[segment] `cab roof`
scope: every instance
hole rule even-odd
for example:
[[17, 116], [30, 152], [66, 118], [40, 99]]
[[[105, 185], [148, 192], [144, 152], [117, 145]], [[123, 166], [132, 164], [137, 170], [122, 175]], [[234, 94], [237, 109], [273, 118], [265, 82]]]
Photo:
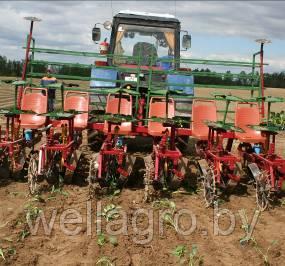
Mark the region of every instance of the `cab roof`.
[[115, 14], [115, 18], [130, 18], [144, 20], [162, 21], [165, 22], [173, 22], [180, 23], [178, 19], [173, 15], [169, 14], [161, 14], [157, 13], [141, 12], [137, 11], [123, 10], [124, 11], [120, 11], [116, 16]]

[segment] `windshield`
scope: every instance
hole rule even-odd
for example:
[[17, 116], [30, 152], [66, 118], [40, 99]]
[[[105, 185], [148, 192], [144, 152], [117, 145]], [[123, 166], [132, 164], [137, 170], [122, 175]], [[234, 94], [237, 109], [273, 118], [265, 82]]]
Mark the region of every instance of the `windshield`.
[[[115, 42], [114, 55], [114, 64], [122, 64], [159, 65], [159, 59], [164, 59], [173, 58], [174, 54], [175, 42], [174, 33], [174, 29], [169, 28], [144, 26], [140, 25], [119, 24]], [[124, 56], [131, 56], [135, 58], [130, 59], [124, 58]]]

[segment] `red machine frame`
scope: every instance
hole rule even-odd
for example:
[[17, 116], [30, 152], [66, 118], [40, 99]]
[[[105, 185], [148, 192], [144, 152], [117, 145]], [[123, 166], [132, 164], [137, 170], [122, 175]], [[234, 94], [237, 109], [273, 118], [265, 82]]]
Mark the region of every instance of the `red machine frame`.
[[[242, 135], [236, 135], [236, 138], [243, 142], [239, 148], [240, 155], [244, 162], [244, 166], [249, 168], [255, 182], [257, 204], [260, 210], [264, 210], [269, 207], [272, 195], [276, 195], [276, 193], [285, 190], [285, 159], [275, 153], [275, 137], [278, 133], [268, 127], [264, 126], [259, 126], [261, 123], [261, 118], [259, 114], [259, 106], [255, 103], [237, 103], [236, 110], [236, 114], [240, 109], [239, 105], [247, 104], [251, 107], [244, 107], [244, 111], [248, 114], [244, 119], [244, 124], [243, 128], [246, 134], [249, 136], [247, 140], [243, 140]], [[258, 144], [261, 150], [256, 153], [253, 147], [253, 145]], [[236, 115], [236, 125], [238, 125], [238, 115]], [[256, 138], [257, 133], [260, 135], [260, 139]], [[251, 112], [248, 108], [252, 108]]]

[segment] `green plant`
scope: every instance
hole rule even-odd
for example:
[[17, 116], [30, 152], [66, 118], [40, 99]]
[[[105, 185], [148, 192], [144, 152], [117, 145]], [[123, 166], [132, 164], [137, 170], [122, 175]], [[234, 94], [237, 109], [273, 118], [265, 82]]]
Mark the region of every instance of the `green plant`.
[[117, 246], [118, 245], [118, 241], [116, 236], [109, 236], [107, 241], [107, 239], [105, 235], [105, 234], [102, 233], [98, 235], [97, 240], [97, 244], [101, 247], [108, 242], [114, 246]]
[[281, 113], [273, 112], [271, 112], [270, 115], [269, 121], [271, 125], [278, 127], [281, 127], [279, 128], [284, 129], [285, 123], [285, 112], [283, 111], [279, 112]]
[[96, 263], [96, 265], [107, 266], [114, 266], [114, 265], [109, 257], [105, 256], [104, 256], [100, 258], [99, 259]]
[[112, 201], [114, 197], [118, 196], [121, 192], [121, 190], [119, 189], [114, 189], [116, 190], [111, 190], [110, 194], [111, 192], [110, 197]]
[[28, 204], [25, 206], [26, 216], [26, 220], [29, 221], [35, 220], [42, 212], [42, 211], [39, 207], [35, 206], [31, 205], [33, 204]]
[[106, 206], [103, 210], [101, 214], [99, 214], [99, 215], [104, 217], [105, 218], [107, 222], [118, 218], [120, 216], [119, 213], [119, 209], [122, 207], [118, 206], [117, 206], [113, 204], [110, 204]]
[[7, 249], [7, 253], [12, 256], [13, 255], [17, 254], [16, 253], [16, 251], [15, 247], [10, 247]]
[[178, 226], [175, 221], [174, 218], [174, 214], [172, 213], [167, 212], [165, 213], [164, 214], [162, 218], [164, 223], [170, 226], [175, 229], [176, 233], [178, 230]]
[[13, 242], [13, 241], [10, 237], [6, 237], [2, 239], [6, 241], [9, 242]]
[[116, 236], [109, 236], [109, 241], [113, 246], [117, 246], [118, 245], [118, 241]]
[[8, 193], [12, 195], [14, 196], [23, 195], [27, 194], [25, 192], [13, 191]]
[[152, 205], [153, 205], [153, 207], [160, 209], [171, 209], [171, 212], [174, 213], [176, 209], [176, 204], [174, 202], [167, 199], [162, 199], [160, 200], [154, 201]]
[[6, 260], [4, 254], [4, 252], [2, 248], [0, 248], [0, 257], [5, 261]]
[[67, 197], [69, 196], [68, 192], [64, 191], [62, 187], [60, 187], [56, 188], [53, 184], [51, 192], [52, 196], [53, 195], [59, 194], [64, 196]]
[[40, 196], [42, 195], [35, 195], [31, 200], [31, 202], [45, 202], [45, 200]]
[[198, 248], [196, 245], [192, 245], [191, 251], [190, 249], [189, 251], [185, 245], [178, 245], [172, 252], [173, 255], [177, 257], [178, 257], [179, 261], [180, 264], [184, 264], [186, 263], [190, 266], [201, 265], [203, 262], [202, 256], [200, 256], [198, 252]]
[[22, 241], [27, 237], [31, 234], [30, 233], [27, 229], [23, 229], [19, 234], [18, 240], [16, 241]]
[[106, 239], [104, 234], [102, 233], [98, 235], [97, 240], [97, 244], [101, 247], [106, 243]]
[[203, 262], [203, 258], [198, 253], [198, 247], [196, 245], [192, 245], [192, 248], [189, 254], [189, 266], [201, 265]]
[[271, 249], [277, 242], [276, 240], [273, 240], [265, 251], [261, 248], [257, 241], [252, 235], [249, 238], [250, 228], [251, 230], [248, 220], [248, 218], [244, 209], [240, 211], [240, 215], [242, 219], [242, 228], [245, 231], [246, 235], [244, 238], [240, 239], [240, 243], [243, 244], [248, 243], [252, 243], [254, 248], [258, 254], [259, 253], [262, 256], [264, 264], [264, 265], [268, 266], [270, 265], [269, 260], [269, 252]]
[[265, 266], [269, 266], [270, 265], [269, 258], [269, 252], [273, 246], [277, 244], [278, 241], [277, 240], [273, 240], [265, 251], [259, 246], [255, 238], [252, 238], [251, 241], [253, 242], [255, 250], [262, 256], [263, 260]]
[[183, 257], [184, 257], [187, 250], [185, 245], [178, 245], [172, 252], [173, 255], [179, 258], [180, 261]]

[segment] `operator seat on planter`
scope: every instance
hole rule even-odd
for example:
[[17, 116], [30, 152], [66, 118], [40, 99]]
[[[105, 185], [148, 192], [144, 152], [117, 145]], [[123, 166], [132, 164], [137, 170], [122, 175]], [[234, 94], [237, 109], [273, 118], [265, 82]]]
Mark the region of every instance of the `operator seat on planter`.
[[[127, 115], [131, 116], [132, 114], [132, 99], [131, 95], [127, 94], [121, 94], [120, 112], [118, 112], [119, 104], [120, 100], [119, 98], [119, 94], [109, 94], [107, 98], [106, 109], [106, 114], [116, 114]], [[123, 135], [130, 133], [132, 130], [132, 123], [130, 122], [123, 122], [119, 125], [112, 125], [111, 128], [111, 133], [115, 133], [115, 127], [119, 128], [118, 132], [116, 132], [116, 134]], [[105, 121], [104, 126], [104, 133], [108, 133], [108, 121]]]
[[192, 136], [200, 140], [207, 140], [208, 138], [209, 129], [205, 121], [206, 120], [214, 122], [218, 121], [217, 120], [217, 111], [216, 102], [214, 101], [209, 100], [205, 100], [195, 99], [197, 100], [193, 100], [192, 109]]
[[80, 111], [85, 113], [75, 115], [74, 122], [74, 128], [77, 129], [85, 129], [87, 126], [88, 120], [89, 104], [90, 96], [88, 92], [84, 92], [66, 91], [64, 99], [64, 111], [68, 112], [70, 110]]
[[33, 129], [37, 129], [44, 126], [46, 122], [46, 117], [36, 115], [38, 114], [45, 113], [47, 112], [48, 102], [48, 93], [46, 88], [34, 88], [26, 87], [24, 90], [21, 102], [21, 110], [26, 111], [31, 111], [35, 113], [37, 114], [34, 114], [20, 114], [20, 124], [22, 128]]
[[260, 131], [255, 130], [248, 127], [250, 125], [259, 125], [261, 121], [260, 113], [258, 104], [256, 103], [251, 103], [250, 105], [247, 103], [243, 103], [239, 102], [236, 106], [235, 113], [235, 126], [240, 128], [244, 130], [244, 133], [236, 132], [235, 134], [237, 138], [238, 139], [242, 142], [249, 143], [264, 143], [266, 138], [262, 136]]
[[[161, 118], [165, 118], [166, 116], [166, 98], [164, 97], [153, 97], [150, 99], [149, 108], [149, 118], [156, 117]], [[170, 134], [170, 128], [166, 127], [163, 126], [163, 123], [151, 121], [149, 121], [148, 126], [148, 134], [154, 136], [162, 136], [164, 131], [168, 129]], [[169, 98], [168, 107], [168, 118], [173, 118], [175, 115], [175, 103], [173, 99], [174, 98]]]

